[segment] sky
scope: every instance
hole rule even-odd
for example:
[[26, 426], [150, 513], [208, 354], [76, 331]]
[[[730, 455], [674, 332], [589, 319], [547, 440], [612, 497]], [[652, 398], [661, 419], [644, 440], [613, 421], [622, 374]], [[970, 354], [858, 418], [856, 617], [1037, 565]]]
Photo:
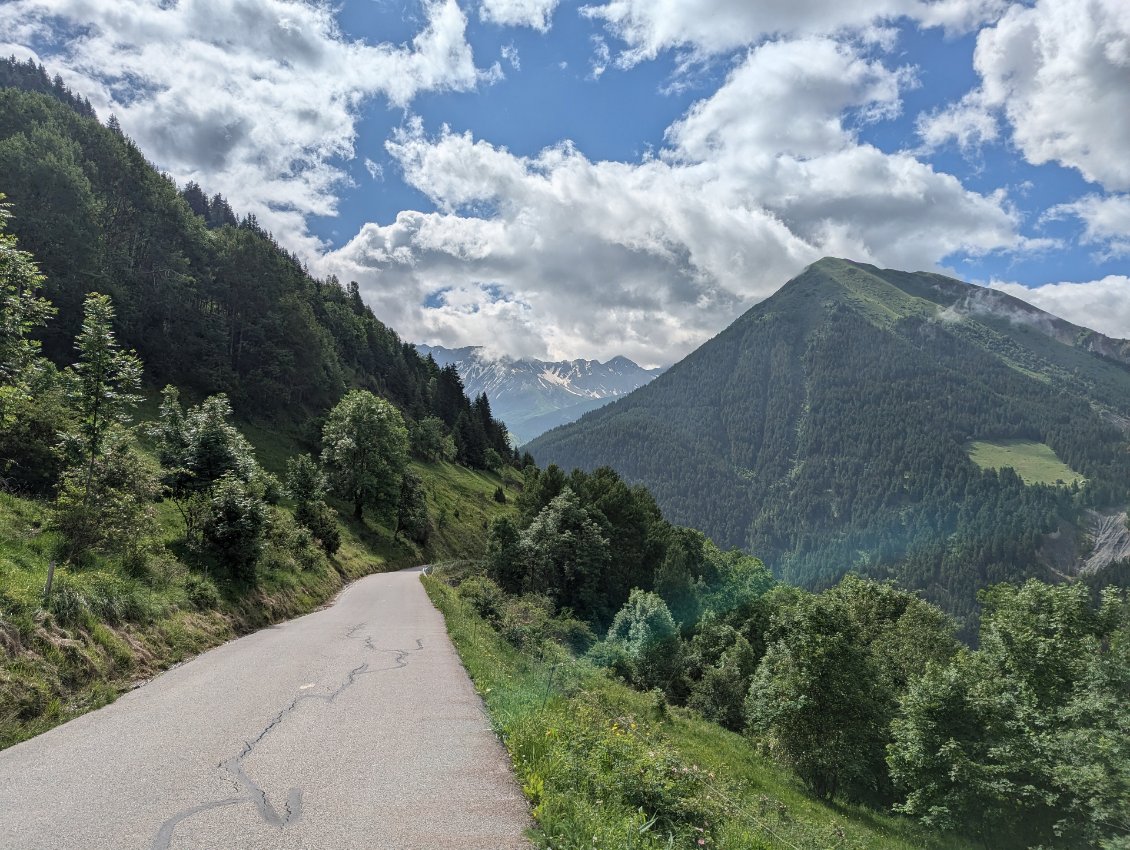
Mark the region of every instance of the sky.
[[674, 363], [821, 256], [838, 256], [894, 268], [937, 271], [1009, 292], [1077, 323], [1130, 339], [1130, 1], [1117, 0], [337, 0], [0, 0], [0, 54], [37, 59], [91, 101], [103, 121], [113, 114], [154, 164], [183, 184], [191, 180], [255, 217], [318, 275], [356, 281], [375, 312], [406, 339], [453, 347], [474, 344], [511, 356], [608, 358], [623, 354], [647, 366]]

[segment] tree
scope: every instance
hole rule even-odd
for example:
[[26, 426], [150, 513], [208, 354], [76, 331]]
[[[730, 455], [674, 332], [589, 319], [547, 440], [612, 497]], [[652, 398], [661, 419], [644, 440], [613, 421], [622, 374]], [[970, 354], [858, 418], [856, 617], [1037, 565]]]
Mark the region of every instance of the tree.
[[614, 617], [606, 638], [607, 649], [622, 659], [630, 680], [639, 687], [668, 689], [678, 673], [682, 655], [678, 629], [669, 609], [661, 598], [653, 593], [635, 589], [631, 593], [627, 602]]
[[333, 555], [340, 548], [341, 537], [334, 511], [324, 502], [328, 489], [328, 481], [316, 462], [307, 454], [288, 459], [286, 485], [288, 493], [295, 502], [295, 519], [317, 538], [328, 555]]
[[300, 455], [287, 459], [287, 465], [286, 488], [288, 493], [296, 504], [300, 505], [314, 502], [323, 501], [329, 489], [326, 477], [316, 462], [308, 455]]
[[392, 404], [366, 391], [355, 390], [348, 393], [329, 413], [323, 431], [323, 465], [336, 492], [353, 504], [355, 520], [361, 521], [365, 506], [370, 506], [385, 514], [389, 513], [397, 503], [402, 475], [407, 462], [408, 441], [407, 430], [400, 414]]
[[69, 399], [75, 413], [78, 433], [69, 435], [68, 443], [86, 466], [83, 502], [89, 503], [96, 462], [102, 451], [106, 436], [113, 428], [124, 426], [128, 421], [128, 412], [141, 398], [134, 393], [141, 385], [142, 364], [133, 353], [121, 351], [113, 332], [114, 311], [109, 296], [92, 293], [86, 298], [82, 328], [76, 340], [79, 360], [65, 372]]
[[249, 443], [231, 422], [232, 411], [227, 397], [222, 394], [208, 397], [200, 404], [185, 411], [181, 408], [178, 390], [168, 385], [163, 391], [158, 423], [150, 431], [157, 444], [157, 454], [163, 470], [162, 483], [181, 513], [189, 542], [196, 542], [208, 511], [213, 489], [222, 478], [232, 475], [247, 486], [259, 481], [259, 496], [266, 495], [265, 474], [259, 466]]
[[449, 461], [455, 457], [455, 446], [452, 437], [447, 433], [442, 420], [435, 416], [431, 416], [418, 421], [411, 430], [411, 447], [413, 454], [424, 460], [434, 462], [442, 460]]
[[905, 798], [898, 808], [930, 825], [975, 830], [988, 844], [1007, 840], [1019, 845], [1094, 846], [1127, 835], [1130, 819], [1126, 737], [1130, 719], [1124, 708], [1130, 680], [1130, 655], [1126, 646], [1128, 606], [1119, 591], [1105, 591], [1101, 608], [1091, 604], [1086, 588], [1079, 584], [1049, 585], [1031, 579], [1022, 586], [1000, 585], [984, 591], [980, 649], [960, 652], [949, 664], [934, 663], [903, 695], [888, 754], [892, 777]]
[[426, 543], [430, 532], [431, 526], [427, 508], [426, 495], [422, 480], [414, 472], [406, 471], [402, 476], [398, 503], [395, 536], [403, 532], [411, 540], [420, 544]]
[[44, 279], [30, 254], [18, 249], [15, 237], [5, 231], [11, 215], [8, 204], [3, 203], [4, 196], [0, 193], [0, 427], [7, 426], [11, 420], [11, 406], [26, 399], [30, 394], [31, 373], [40, 358], [40, 345], [31, 335], [44, 325], [56, 311], [40, 294]]
[[712, 612], [707, 612], [691, 641], [684, 668], [685, 673], [690, 680], [687, 704], [709, 719], [734, 731], [741, 731], [745, 724], [744, 701], [760, 658], [747, 639], [731, 626], [720, 622]]
[[0, 472], [7, 486], [24, 487], [38, 493], [46, 493], [54, 486], [62, 468], [61, 458], [56, 450], [59, 432], [72, 426], [55, 369], [40, 353], [40, 345], [34, 335], [56, 311], [40, 294], [44, 279], [30, 254], [18, 249], [15, 237], [5, 232], [11, 214], [0, 193]]
[[154, 504], [160, 493], [157, 477], [150, 461], [138, 453], [132, 435], [119, 428], [105, 436], [102, 450], [95, 456], [93, 465], [72, 467], [62, 476], [55, 505], [54, 525], [69, 543], [71, 555], [93, 549], [119, 553], [137, 550], [150, 535], [155, 517]]
[[523, 592], [546, 594], [560, 608], [568, 608], [595, 618], [602, 616], [607, 602], [600, 594], [601, 576], [609, 565], [610, 551], [608, 541], [572, 490], [566, 487], [534, 520], [520, 536], [521, 557], [526, 567], [523, 583]]
[[841, 608], [826, 598], [808, 595], [780, 613], [773, 628], [776, 638], [771, 642], [752, 682], [746, 704], [747, 723], [752, 732], [765, 736], [778, 757], [793, 768], [811, 792], [827, 800], [842, 792], [857, 800], [871, 795], [880, 783], [886, 731], [893, 711], [892, 698], [881, 685], [878, 671]]
[[517, 594], [522, 592], [525, 565], [519, 530], [510, 517], [504, 516], [494, 521], [490, 530], [486, 560], [486, 570], [491, 579], [508, 593]]
[[256, 562], [261, 552], [268, 519], [266, 504], [251, 491], [246, 482], [229, 472], [218, 480], [211, 494], [203, 530], [203, 538], [207, 547], [228, 566], [237, 577], [246, 580], [253, 579]]

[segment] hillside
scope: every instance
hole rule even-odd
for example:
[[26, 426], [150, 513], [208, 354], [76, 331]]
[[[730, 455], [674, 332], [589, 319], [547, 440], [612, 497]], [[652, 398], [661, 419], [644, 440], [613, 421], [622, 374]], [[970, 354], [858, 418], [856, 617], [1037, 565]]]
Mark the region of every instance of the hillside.
[[0, 59], [0, 190], [13, 206], [9, 227], [22, 249], [32, 254], [46, 278], [44, 294], [60, 311], [41, 337], [45, 354], [58, 365], [70, 362], [81, 319], [83, 299], [92, 289], [111, 296], [117, 313], [116, 331], [125, 347], [135, 350], [145, 364], [145, 382], [151, 389], [174, 383], [190, 399], [224, 391], [240, 418], [300, 425], [330, 408], [350, 388], [366, 389], [391, 400], [412, 420], [438, 416], [453, 434], [462, 459], [481, 467], [486, 446], [509, 452], [500, 424], [491, 421], [489, 407], [472, 408], [454, 370], [443, 371], [405, 343], [363, 303], [356, 284], [315, 278], [249, 216], [240, 217], [220, 194], [206, 195], [196, 183], [180, 189], [147, 161], [142, 151], [113, 124], [102, 126], [88, 105], [34, 64]]
[[[1130, 463], [1125, 430], [1130, 419], [1130, 344], [1070, 324], [1004, 294], [934, 274], [898, 272], [832, 258], [814, 264], [651, 384], [575, 423], [547, 433], [528, 446], [539, 463], [591, 469], [607, 464], [651, 489], [670, 520], [699, 527], [720, 543], [756, 551], [785, 579], [812, 587], [826, 587], [848, 570], [898, 579], [960, 615], [972, 612], [976, 590], [985, 584], [1051, 572], [1037, 555], [1046, 536], [1077, 524], [1082, 507], [1120, 505], [1127, 497]], [[1008, 446], [1011, 441], [1028, 441], [1045, 469], [1065, 469], [1086, 484], [1028, 483], [1009, 466], [973, 462]]]
[[417, 345], [416, 349], [423, 355], [431, 355], [439, 366], [455, 365], [469, 395], [476, 396], [484, 392], [489, 399], [495, 414], [506, 423], [510, 433], [518, 445], [526, 443], [550, 429], [576, 420], [585, 413], [598, 408], [646, 384], [663, 372], [662, 368], [646, 369], [625, 357], [616, 357], [606, 362], [583, 359], [550, 362], [531, 358], [492, 357], [480, 345], [449, 349], [438, 346]]
[[375, 571], [484, 554], [490, 521], [509, 515], [519, 473], [510, 466], [506, 433], [484, 399], [468, 400], [456, 371], [419, 356], [361, 302], [356, 287], [313, 278], [248, 216], [239, 220], [221, 195], [207, 199], [193, 183], [180, 192], [113, 125], [102, 127], [86, 104], [34, 65], [0, 60], [0, 507], [0, 749], [111, 700], [122, 690], [187, 656], [239, 634], [310, 611], [331, 599], [347, 581]]

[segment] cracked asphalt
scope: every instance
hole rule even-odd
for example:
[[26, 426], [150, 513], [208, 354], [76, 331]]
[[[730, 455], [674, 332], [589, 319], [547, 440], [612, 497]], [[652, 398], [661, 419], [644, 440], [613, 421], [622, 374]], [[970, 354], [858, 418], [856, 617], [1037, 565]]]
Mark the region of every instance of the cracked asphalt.
[[0, 847], [4, 850], [129, 850], [355, 850], [508, 850], [527, 847], [528, 811], [504, 750], [491, 731], [480, 702], [446, 634], [442, 617], [428, 601], [416, 570], [370, 576], [353, 584], [328, 608], [223, 645], [164, 674], [108, 706], [0, 753]]

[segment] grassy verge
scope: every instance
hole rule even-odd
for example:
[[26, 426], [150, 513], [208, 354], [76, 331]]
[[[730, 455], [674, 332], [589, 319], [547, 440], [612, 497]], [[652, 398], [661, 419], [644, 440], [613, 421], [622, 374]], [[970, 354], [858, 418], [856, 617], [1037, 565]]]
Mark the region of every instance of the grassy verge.
[[747, 739], [724, 730], [686, 710], [666, 706], [659, 698], [632, 690], [584, 662], [550, 648], [540, 659], [521, 652], [506, 641], [439, 577], [424, 578], [429, 595], [446, 618], [448, 631], [508, 750], [538, 824], [533, 836], [538, 847], [560, 850], [654, 850], [672, 847], [715, 847], [733, 850], [962, 850], [970, 846], [955, 838], [927, 834], [911, 821], [861, 808], [825, 804], [808, 797], [788, 774], [759, 754]]
[[[0, 748], [4, 748], [114, 700], [121, 693], [174, 664], [241, 634], [315, 610], [331, 599], [348, 581], [373, 573], [435, 561], [482, 555], [490, 520], [512, 509], [513, 488], [505, 504], [493, 499], [496, 489], [507, 484], [497, 475], [471, 471], [449, 464], [416, 464], [429, 494], [429, 510], [436, 528], [425, 546], [396, 538], [391, 529], [368, 518], [363, 522], [342, 518], [342, 547], [331, 559], [302, 536], [285, 505], [274, 510], [271, 531], [252, 586], [231, 580], [222, 565], [213, 564], [184, 548], [182, 522], [173, 504], [158, 504], [152, 551], [133, 563], [97, 558], [80, 568], [57, 570], [51, 601], [45, 605], [43, 595], [50, 560], [59, 543], [50, 528], [48, 504], [0, 492]], [[269, 455], [284, 457], [291, 445], [280, 438], [269, 447]]]

